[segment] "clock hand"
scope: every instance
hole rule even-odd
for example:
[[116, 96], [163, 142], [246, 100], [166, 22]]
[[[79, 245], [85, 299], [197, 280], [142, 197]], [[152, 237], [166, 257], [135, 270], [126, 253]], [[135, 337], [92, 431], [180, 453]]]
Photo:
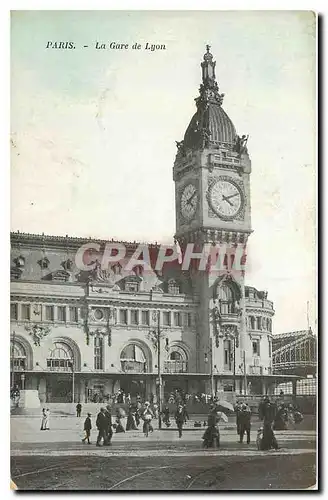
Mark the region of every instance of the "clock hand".
[[239, 195], [239, 193], [235, 193], [235, 194], [230, 195], [224, 198], [226, 199], [226, 200]]
[[197, 192], [195, 190], [194, 192], [191, 196], [186, 202], [186, 203], [191, 204], [191, 200], [196, 196]]
[[230, 205], [231, 206], [233, 206], [233, 202], [232, 204], [231, 201], [227, 198], [229, 197], [225, 197], [223, 194], [222, 196], [223, 200], [228, 202]]

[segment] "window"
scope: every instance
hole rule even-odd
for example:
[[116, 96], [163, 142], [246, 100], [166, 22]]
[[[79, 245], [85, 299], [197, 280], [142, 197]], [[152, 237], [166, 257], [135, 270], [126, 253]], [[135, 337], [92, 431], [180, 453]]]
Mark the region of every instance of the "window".
[[170, 326], [171, 324], [171, 313], [167, 311], [164, 311], [163, 314], [163, 325], [166, 326]]
[[261, 326], [261, 317], [257, 317], [257, 330], [261, 330], [262, 329]]
[[11, 319], [17, 320], [18, 318], [18, 304], [16, 303], [10, 305], [10, 315]]
[[49, 356], [47, 360], [47, 367], [52, 371], [71, 371], [73, 367], [73, 355], [71, 350], [69, 346], [64, 343], [56, 342], [53, 347], [50, 351]]
[[76, 307], [70, 307], [69, 311], [70, 315], [70, 322], [78, 323], [78, 308]]
[[120, 323], [123, 324], [127, 324], [127, 311], [126, 309], [122, 309], [121, 311], [120, 309]]
[[28, 304], [22, 304], [21, 307], [21, 312], [22, 320], [30, 320], [30, 305]]
[[64, 306], [58, 306], [57, 311], [57, 315], [58, 321], [65, 322], [66, 320], [66, 307]]
[[251, 316], [250, 319], [250, 325], [252, 330], [256, 329], [255, 328], [255, 317]]
[[257, 340], [252, 342], [252, 349], [253, 355], [258, 356], [260, 355], [260, 345], [259, 340]]
[[271, 340], [268, 340], [269, 353], [269, 357], [272, 357], [272, 344]]
[[52, 306], [45, 306], [45, 320], [48, 321], [54, 321], [54, 307]]
[[142, 311], [142, 324], [145, 325], [149, 325], [149, 311]]
[[94, 339], [94, 369], [98, 370], [102, 370], [103, 368], [103, 338], [98, 336], [97, 335]]
[[190, 327], [192, 326], [192, 317], [191, 313], [187, 313], [187, 326]]
[[173, 294], [175, 295], [180, 293], [179, 285], [177, 284], [175, 280], [171, 279], [168, 283], [168, 292], [169, 294]]
[[181, 313], [179, 312], [174, 312], [174, 326], [181, 326]]
[[24, 371], [26, 368], [26, 353], [24, 348], [19, 342], [15, 341], [14, 346], [12, 340], [11, 342], [11, 357], [13, 354], [13, 361], [15, 370], [20, 371]]
[[224, 369], [230, 371], [232, 368], [232, 358], [231, 345], [231, 341], [229, 340], [225, 340], [223, 344], [224, 352]]
[[171, 352], [170, 356], [170, 360], [178, 361], [182, 361], [183, 359], [181, 353], [177, 352], [178, 351], [175, 351]]
[[139, 311], [137, 310], [131, 310], [131, 324], [138, 325], [139, 323]]
[[122, 351], [120, 357], [122, 370], [125, 372], [144, 373], [147, 369], [147, 364], [145, 355], [142, 349], [138, 346], [134, 344], [128, 344]]
[[139, 288], [139, 284], [136, 282], [126, 282], [125, 285], [125, 291], [132, 292], [138, 292]]

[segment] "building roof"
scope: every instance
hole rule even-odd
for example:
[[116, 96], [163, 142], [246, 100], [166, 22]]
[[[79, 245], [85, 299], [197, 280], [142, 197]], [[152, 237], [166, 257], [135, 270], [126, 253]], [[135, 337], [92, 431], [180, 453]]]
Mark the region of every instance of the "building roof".
[[[210, 103], [207, 109], [204, 113], [203, 118], [207, 124], [210, 134], [210, 142], [235, 144], [236, 130], [231, 120], [221, 106], [217, 104]], [[193, 149], [199, 147], [202, 137], [198, 126], [201, 120], [201, 112], [198, 110], [191, 120], [184, 137], [184, 147]]]
[[204, 55], [204, 60], [201, 64], [202, 70], [202, 83], [199, 90], [200, 96], [195, 99], [197, 107], [197, 111], [192, 118], [184, 136], [183, 145], [185, 149], [199, 149], [213, 145], [213, 146], [224, 145], [231, 149], [236, 142], [237, 136], [235, 128], [231, 120], [222, 107], [223, 98], [224, 94], [220, 94], [215, 74], [215, 62], [212, 55], [209, 51], [210, 46], [207, 46], [207, 51]]

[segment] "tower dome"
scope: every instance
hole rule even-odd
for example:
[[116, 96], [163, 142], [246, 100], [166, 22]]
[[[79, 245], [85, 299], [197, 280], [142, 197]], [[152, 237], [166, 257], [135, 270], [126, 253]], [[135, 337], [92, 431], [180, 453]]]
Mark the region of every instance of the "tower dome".
[[209, 50], [209, 46], [207, 44], [203, 62], [201, 63], [202, 71], [202, 83], [199, 90], [200, 94], [198, 98], [195, 99], [197, 107], [197, 111], [192, 118], [184, 136], [183, 145], [184, 149], [201, 149], [205, 147], [224, 147], [228, 149], [233, 149], [238, 137], [234, 126], [231, 120], [223, 109], [222, 105], [224, 94], [220, 94], [218, 85], [216, 81], [215, 70], [216, 63], [213, 59], [213, 57]]

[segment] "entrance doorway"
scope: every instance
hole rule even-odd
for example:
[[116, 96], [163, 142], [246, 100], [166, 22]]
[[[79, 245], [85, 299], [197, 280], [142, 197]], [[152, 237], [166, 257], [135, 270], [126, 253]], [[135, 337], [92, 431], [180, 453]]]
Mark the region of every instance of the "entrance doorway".
[[60, 403], [72, 402], [72, 381], [68, 378], [59, 378], [57, 373], [55, 378], [51, 378], [47, 380], [47, 402]]
[[125, 395], [130, 394], [132, 403], [133, 402], [135, 402], [138, 395], [140, 396], [143, 401], [146, 399], [146, 385], [144, 380], [138, 380], [128, 377], [124, 377], [124, 379], [120, 381], [120, 386], [123, 391], [124, 391]]

